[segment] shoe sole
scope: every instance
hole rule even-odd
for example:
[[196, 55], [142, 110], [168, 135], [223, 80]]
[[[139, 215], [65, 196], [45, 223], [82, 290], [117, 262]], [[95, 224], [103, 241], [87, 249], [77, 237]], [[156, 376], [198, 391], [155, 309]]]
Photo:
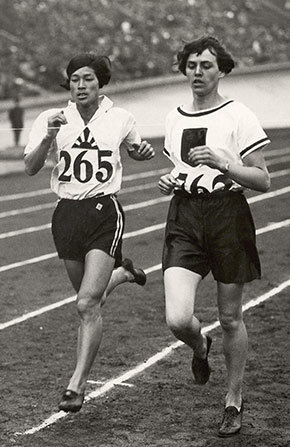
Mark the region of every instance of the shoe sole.
[[240, 433], [241, 429], [240, 427], [238, 430], [233, 433], [229, 434], [224, 434], [218, 433], [218, 437], [223, 438], [229, 438], [234, 436]]
[[124, 259], [122, 263], [123, 268], [131, 273], [134, 277], [134, 282], [139, 285], [142, 286], [144, 286], [146, 282], [146, 275], [144, 271], [142, 269], [138, 268], [139, 269], [134, 268], [132, 260], [128, 259]]

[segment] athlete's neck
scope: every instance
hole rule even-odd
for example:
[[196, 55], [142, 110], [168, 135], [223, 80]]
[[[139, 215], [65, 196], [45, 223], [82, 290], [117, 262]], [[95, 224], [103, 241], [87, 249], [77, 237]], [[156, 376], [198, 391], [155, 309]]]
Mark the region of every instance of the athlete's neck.
[[193, 95], [193, 101], [188, 105], [193, 112], [214, 108], [220, 105], [225, 102], [226, 98], [220, 95], [219, 93], [215, 92], [214, 94], [205, 96], [195, 95]]
[[85, 124], [87, 124], [91, 119], [98, 109], [99, 108], [99, 104], [98, 102], [94, 102], [96, 103], [86, 106], [82, 106], [81, 104], [77, 104], [77, 108]]

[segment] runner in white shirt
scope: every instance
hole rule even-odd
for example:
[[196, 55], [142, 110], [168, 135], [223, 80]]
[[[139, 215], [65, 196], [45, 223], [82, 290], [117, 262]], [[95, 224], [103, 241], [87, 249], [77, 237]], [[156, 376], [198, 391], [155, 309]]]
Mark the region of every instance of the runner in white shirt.
[[150, 144], [142, 140], [136, 130], [134, 117], [124, 109], [114, 107], [112, 102], [105, 96], [99, 96], [99, 89], [108, 84], [111, 74], [111, 64], [107, 57], [85, 53], [74, 57], [67, 66], [67, 80], [63, 86], [71, 91], [71, 101], [64, 109], [51, 109], [41, 113], [34, 123], [25, 152], [25, 166], [28, 175], [34, 175], [43, 167], [50, 154], [55, 163], [51, 178], [51, 188], [58, 196], [59, 200], [52, 219], [52, 232], [59, 257], [63, 259], [71, 282], [77, 293], [77, 308], [80, 318], [80, 326], [78, 334], [78, 350], [75, 370], [63, 395], [59, 406], [61, 410], [74, 412], [79, 411], [83, 403], [87, 378], [98, 351], [102, 336], [102, 324], [101, 307], [109, 293], [118, 285], [127, 281], [145, 285], [146, 276], [142, 269], [134, 268], [132, 261], [128, 259], [122, 260], [122, 238], [124, 227], [124, 214], [115, 194], [120, 190], [122, 177], [122, 166], [120, 154], [120, 146], [126, 148], [130, 157], [138, 161], [149, 160], [154, 156], [154, 151]]
[[164, 152], [175, 166], [171, 173], [174, 178], [178, 179], [179, 186], [183, 186], [184, 190], [190, 193], [194, 190], [201, 192], [211, 192], [223, 189], [236, 191], [244, 189], [241, 185], [223, 174], [220, 170], [201, 163], [197, 165], [189, 161], [188, 154], [191, 148], [206, 144], [218, 156], [232, 163], [242, 166], [244, 158], [269, 143], [268, 138], [254, 114], [244, 105], [234, 100], [225, 100], [221, 105], [204, 110], [195, 112], [189, 111], [183, 106], [174, 109], [168, 114], [166, 122], [166, 136]]
[[186, 45], [178, 54], [179, 69], [187, 77], [192, 93], [192, 98], [188, 103], [169, 112], [166, 122], [166, 135], [164, 152], [175, 165], [171, 173], [162, 176], [159, 182], [160, 191], [167, 195], [174, 193], [168, 213], [163, 256], [163, 264], [167, 323], [176, 337], [193, 349], [192, 372], [196, 383], [203, 385], [209, 380], [211, 370], [208, 363], [208, 355], [212, 341], [211, 337], [201, 333], [201, 324], [194, 314], [194, 306], [197, 290], [201, 280], [211, 271], [217, 283], [217, 301], [220, 322], [223, 334], [223, 347], [228, 375], [228, 383], [223, 420], [218, 433], [221, 437], [232, 436], [241, 430], [243, 409], [242, 384], [247, 354], [247, 334], [242, 315], [242, 294], [244, 283], [260, 277], [260, 264], [255, 241], [255, 229], [248, 204], [243, 194], [243, 189], [248, 188], [264, 192], [270, 187], [270, 180], [261, 149], [270, 142], [254, 114], [242, 104], [225, 98], [218, 91], [219, 80], [231, 71], [234, 66], [233, 58], [214, 37], [203, 37]]

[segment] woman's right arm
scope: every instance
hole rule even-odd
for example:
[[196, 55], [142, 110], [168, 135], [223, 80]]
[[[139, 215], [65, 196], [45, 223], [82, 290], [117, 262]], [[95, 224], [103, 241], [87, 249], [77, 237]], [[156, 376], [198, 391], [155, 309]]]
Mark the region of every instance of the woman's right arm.
[[62, 111], [48, 118], [47, 123], [47, 133], [39, 144], [31, 151], [26, 154], [24, 159], [25, 167], [25, 172], [30, 176], [36, 175], [44, 165], [49, 151], [54, 141], [59, 130], [61, 125], [68, 123]]

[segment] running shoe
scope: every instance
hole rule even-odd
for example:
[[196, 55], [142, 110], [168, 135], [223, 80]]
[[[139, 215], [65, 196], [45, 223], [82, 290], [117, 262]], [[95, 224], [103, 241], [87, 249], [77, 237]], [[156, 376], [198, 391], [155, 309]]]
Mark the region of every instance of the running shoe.
[[146, 282], [146, 275], [144, 271], [142, 269], [138, 268], [134, 268], [133, 263], [131, 259], [130, 259], [127, 258], [122, 261], [122, 265], [124, 269], [130, 272], [134, 277], [134, 279], [128, 282], [134, 282], [141, 286], [144, 286]]
[[209, 379], [211, 371], [208, 361], [208, 356], [212, 342], [212, 338], [208, 335], [206, 336], [207, 342], [207, 350], [205, 359], [200, 358], [194, 355], [193, 354], [192, 365], [192, 372], [196, 383], [200, 385], [203, 385], [207, 383]]
[[79, 394], [74, 391], [68, 389], [63, 392], [61, 403], [60, 401], [59, 406], [59, 410], [61, 410], [67, 412], [74, 412], [72, 413], [78, 412], [81, 408], [83, 404], [84, 398], [84, 393]]
[[242, 426], [243, 406], [243, 401], [241, 407], [240, 411], [234, 406], [229, 406], [225, 408], [222, 423], [218, 432], [218, 436], [221, 437], [230, 437], [235, 435], [240, 432]]

